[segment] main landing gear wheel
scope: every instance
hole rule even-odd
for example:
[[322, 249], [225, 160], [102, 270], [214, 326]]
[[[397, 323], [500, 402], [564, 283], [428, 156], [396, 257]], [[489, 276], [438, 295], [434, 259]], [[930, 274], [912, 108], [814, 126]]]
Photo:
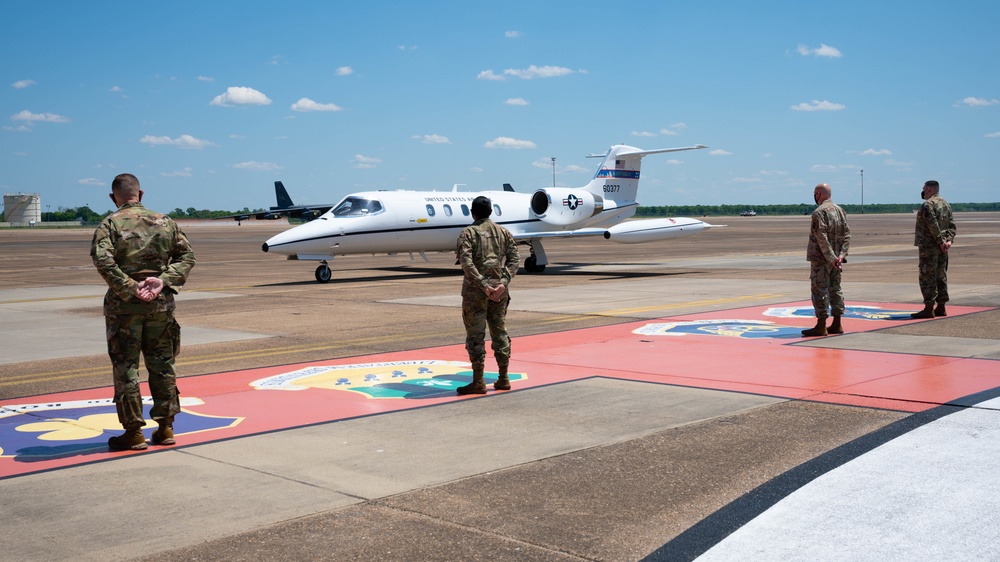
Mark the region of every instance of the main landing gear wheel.
[[319, 266], [318, 266], [315, 272], [315, 277], [318, 282], [322, 283], [326, 283], [330, 281], [332, 275], [332, 271], [326, 262], [324, 262]]
[[537, 265], [536, 261], [536, 257], [533, 255], [525, 259], [524, 264], [525, 271], [529, 273], [542, 273], [545, 269], [546, 265]]

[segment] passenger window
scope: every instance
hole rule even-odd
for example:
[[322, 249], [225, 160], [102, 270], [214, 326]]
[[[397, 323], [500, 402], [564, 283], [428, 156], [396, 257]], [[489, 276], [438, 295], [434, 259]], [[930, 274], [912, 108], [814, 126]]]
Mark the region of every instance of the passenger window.
[[469, 216], [470, 214], [469, 208], [466, 204], [462, 204], [461, 207], [462, 212], [463, 216]]
[[443, 208], [445, 215], [449, 217], [453, 215], [452, 209], [449, 204], [448, 206], [446, 203], [443, 207]]
[[502, 216], [502, 212], [498, 204], [493, 204], [494, 215], [498, 217]]
[[435, 216], [435, 211], [434, 207], [430, 204], [427, 204], [426, 207], [427, 214], [431, 217]]

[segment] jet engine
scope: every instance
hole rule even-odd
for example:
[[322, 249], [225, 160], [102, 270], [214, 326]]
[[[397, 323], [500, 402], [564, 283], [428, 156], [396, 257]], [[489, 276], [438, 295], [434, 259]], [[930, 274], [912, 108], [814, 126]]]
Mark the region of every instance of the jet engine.
[[608, 228], [604, 234], [605, 239], [620, 243], [638, 243], [678, 238], [694, 235], [711, 226], [699, 220], [688, 218], [665, 218], [663, 219], [648, 219], [623, 222]]
[[561, 188], [538, 189], [532, 196], [530, 202], [530, 207], [533, 214], [546, 223], [558, 226], [565, 226], [574, 224], [589, 218], [603, 211], [604, 207], [603, 198], [583, 189]]

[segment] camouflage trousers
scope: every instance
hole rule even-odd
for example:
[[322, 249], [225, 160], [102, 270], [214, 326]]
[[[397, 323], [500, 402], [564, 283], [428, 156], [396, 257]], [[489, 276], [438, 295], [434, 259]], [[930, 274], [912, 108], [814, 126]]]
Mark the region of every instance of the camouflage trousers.
[[841, 279], [842, 271], [825, 262], [811, 261], [810, 279], [811, 283], [811, 298], [817, 318], [824, 319], [828, 317], [828, 310], [834, 316], [842, 316], [845, 310], [844, 298], [841, 286]]
[[935, 303], [944, 303], [949, 301], [947, 285], [947, 274], [949, 258], [947, 252], [942, 252], [938, 246], [932, 247], [919, 247], [918, 251], [919, 265], [919, 285], [925, 305], [931, 305]]
[[114, 401], [120, 423], [126, 430], [145, 426], [138, 368], [140, 353], [143, 357], [149, 376], [148, 382], [153, 401], [150, 416], [154, 421], [171, 423], [175, 415], [180, 412], [179, 394], [176, 385], [176, 376], [174, 360], [179, 351], [180, 341], [180, 327], [174, 318], [172, 312], [155, 312], [157, 313], [106, 315], [106, 332], [109, 355], [113, 366]]
[[505, 367], [509, 364], [511, 352], [511, 342], [506, 330], [505, 319], [508, 306], [510, 300], [509, 293], [505, 293], [500, 302], [495, 302], [489, 299], [484, 292], [475, 288], [468, 288], [463, 290], [463, 319], [466, 331], [466, 349], [474, 369], [483, 369], [486, 355], [485, 344], [485, 331], [488, 325], [492, 341], [491, 346], [498, 366]]

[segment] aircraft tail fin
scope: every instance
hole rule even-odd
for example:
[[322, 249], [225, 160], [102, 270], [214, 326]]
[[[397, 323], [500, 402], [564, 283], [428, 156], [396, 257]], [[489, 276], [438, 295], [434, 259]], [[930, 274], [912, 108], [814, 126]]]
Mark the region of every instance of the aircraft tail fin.
[[614, 145], [605, 155], [591, 155], [587, 157], [599, 157], [603, 160], [592, 180], [585, 188], [593, 194], [618, 202], [619, 204], [635, 202], [638, 188], [641, 160], [646, 155], [709, 148], [700, 144], [695, 146], [676, 148], [645, 150], [625, 145]]
[[287, 192], [281, 181], [275, 181], [274, 183], [276, 196], [277, 208], [286, 208], [294, 206], [294, 204]]

